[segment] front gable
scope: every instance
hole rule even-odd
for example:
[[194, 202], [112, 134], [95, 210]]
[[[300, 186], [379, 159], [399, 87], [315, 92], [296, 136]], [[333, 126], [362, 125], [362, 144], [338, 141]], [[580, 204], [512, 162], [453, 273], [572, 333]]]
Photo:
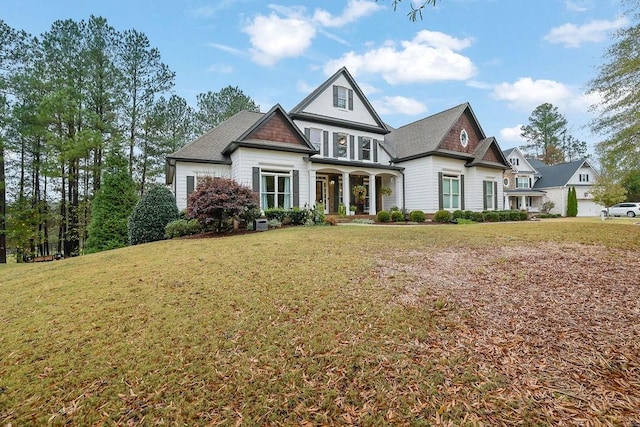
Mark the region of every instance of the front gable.
[[318, 153], [308, 140], [293, 123], [281, 106], [278, 104], [265, 114], [241, 135], [224, 149], [223, 154], [229, 155], [239, 147], [261, 148], [263, 149], [298, 152], [312, 154]]
[[485, 136], [469, 106], [467, 106], [457, 120], [456, 120], [437, 146], [436, 150], [443, 150], [457, 152], [464, 154], [472, 155], [478, 147], [481, 141], [485, 139]]
[[343, 67], [328, 79], [290, 111], [290, 116], [294, 119], [309, 121], [368, 131], [380, 134], [385, 134], [389, 131], [347, 69]]

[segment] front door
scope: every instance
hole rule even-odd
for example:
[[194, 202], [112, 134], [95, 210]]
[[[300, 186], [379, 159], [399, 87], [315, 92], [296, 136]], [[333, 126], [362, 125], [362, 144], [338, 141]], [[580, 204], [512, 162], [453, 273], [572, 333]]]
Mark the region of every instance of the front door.
[[323, 176], [324, 177], [317, 177], [316, 182], [316, 205], [322, 205], [324, 210], [325, 214], [329, 213], [328, 195], [327, 186], [327, 177]]

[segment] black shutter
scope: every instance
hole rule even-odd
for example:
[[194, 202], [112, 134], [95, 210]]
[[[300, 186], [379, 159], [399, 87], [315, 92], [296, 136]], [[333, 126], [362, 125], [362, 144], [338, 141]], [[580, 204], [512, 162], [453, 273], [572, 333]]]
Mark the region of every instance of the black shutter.
[[323, 151], [322, 155], [326, 157], [329, 155], [329, 132], [327, 131], [323, 131]]
[[333, 88], [333, 106], [336, 107], [338, 106], [338, 87], [334, 85]]
[[460, 208], [461, 210], [465, 210], [465, 196], [464, 179], [464, 175], [461, 175], [460, 178]]
[[293, 207], [299, 207], [299, 170], [293, 170], [293, 201]]
[[258, 167], [253, 167], [252, 170], [252, 187], [254, 192], [259, 193], [260, 191], [260, 168]]
[[348, 108], [349, 110], [353, 110], [353, 90], [349, 89], [348, 92]]
[[187, 204], [188, 202], [189, 196], [194, 192], [195, 178], [194, 176], [187, 176]]
[[355, 156], [355, 139], [354, 135], [350, 135], [350, 145], [350, 159], [353, 160]]
[[494, 190], [494, 209], [497, 210], [498, 210], [498, 186], [497, 182], [493, 182]]
[[337, 133], [333, 133], [333, 157], [336, 158], [338, 157], [338, 135]]
[[359, 136], [358, 139], [358, 158], [359, 160], [363, 160], [363, 137]]
[[486, 187], [487, 181], [483, 181], [482, 183], [483, 187], [483, 210], [487, 210], [488, 209], [487, 204], [487, 196]]
[[371, 150], [373, 154], [373, 162], [377, 163], [378, 161], [378, 140], [374, 139], [372, 142]]
[[438, 172], [438, 188], [439, 208], [437, 209], [442, 210], [443, 208], [443, 174], [442, 172]]

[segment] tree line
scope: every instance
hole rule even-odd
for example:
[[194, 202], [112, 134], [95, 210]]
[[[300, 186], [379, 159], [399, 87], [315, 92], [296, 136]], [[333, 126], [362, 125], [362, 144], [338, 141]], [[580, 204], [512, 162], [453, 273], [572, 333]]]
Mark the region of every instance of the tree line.
[[127, 159], [124, 167], [135, 183], [138, 197], [164, 176], [164, 157], [184, 144], [242, 109], [258, 111], [259, 107], [237, 87], [228, 86], [217, 92], [211, 91], [197, 95], [195, 109], [185, 99], [173, 93], [175, 75], [145, 34], [133, 29], [120, 31], [110, 26], [104, 17], [90, 16], [86, 21], [58, 20], [43, 34], [35, 36], [0, 22], [0, 258], [8, 246], [20, 252], [48, 255], [51, 250], [70, 256], [81, 254], [88, 237], [92, 200], [101, 187], [106, 153], [115, 149]]

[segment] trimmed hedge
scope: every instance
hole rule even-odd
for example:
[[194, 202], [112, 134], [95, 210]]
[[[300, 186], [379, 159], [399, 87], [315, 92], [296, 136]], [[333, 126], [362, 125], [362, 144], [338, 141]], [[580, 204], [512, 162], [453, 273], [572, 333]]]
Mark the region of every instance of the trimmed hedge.
[[447, 210], [440, 210], [436, 212], [434, 216], [434, 221], [436, 222], [440, 222], [442, 223], [450, 221], [452, 218], [452, 213]]
[[187, 219], [179, 219], [170, 222], [166, 225], [165, 230], [165, 235], [167, 239], [171, 239], [188, 235], [198, 234], [203, 231], [201, 225], [197, 219], [185, 220]]
[[410, 220], [414, 222], [425, 222], [426, 220], [426, 216], [424, 212], [420, 210], [415, 210], [410, 213]]
[[394, 211], [392, 212], [391, 213], [391, 220], [394, 222], [399, 222], [404, 221], [404, 215], [402, 212], [398, 211]]
[[464, 218], [465, 218], [465, 214], [464, 211], [460, 210], [455, 210], [454, 212], [453, 210], [452, 217], [453, 219]]
[[386, 223], [391, 221], [391, 214], [387, 211], [383, 210], [378, 212], [376, 217], [378, 222]]

